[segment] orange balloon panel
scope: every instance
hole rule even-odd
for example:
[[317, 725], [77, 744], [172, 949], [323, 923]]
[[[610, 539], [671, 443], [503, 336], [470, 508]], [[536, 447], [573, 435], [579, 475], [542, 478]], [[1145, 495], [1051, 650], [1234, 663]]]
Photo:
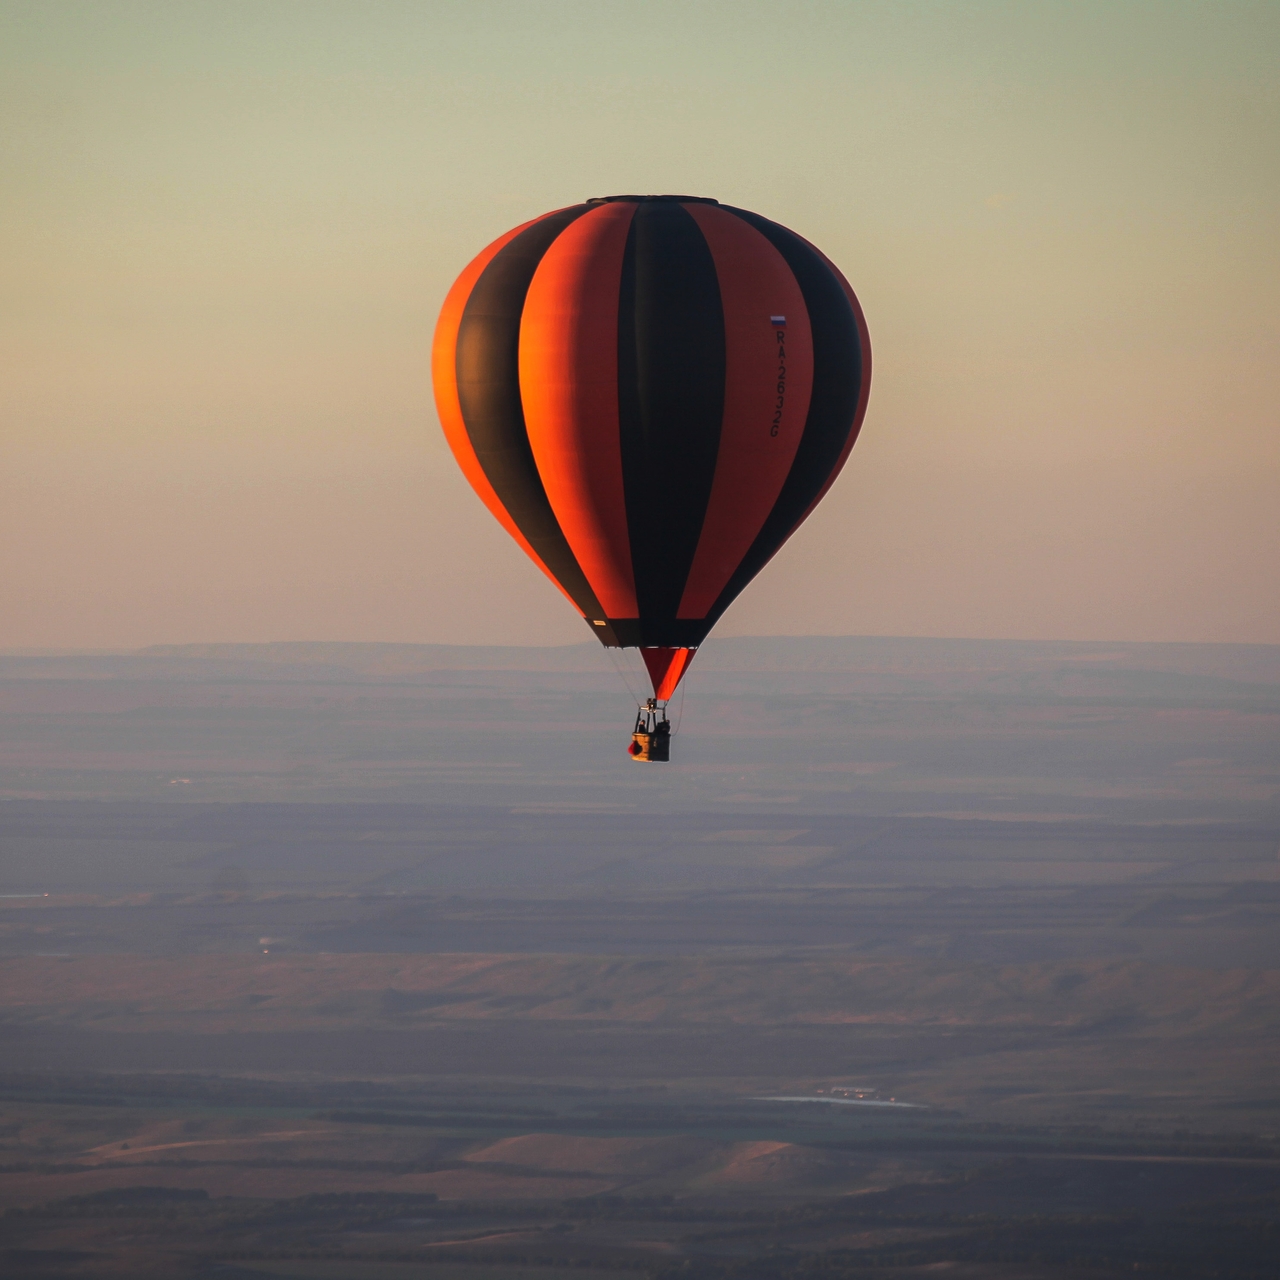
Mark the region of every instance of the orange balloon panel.
[[526, 295], [519, 333], [519, 379], [528, 440], [549, 502], [567, 542], [608, 617], [636, 616], [638, 609], [627, 522], [617, 391], [617, 316], [621, 275], [632, 212], [624, 205], [604, 205], [568, 226], [542, 257]]
[[692, 662], [696, 650], [689, 648], [642, 648], [640, 651], [651, 680], [655, 697], [658, 701], [666, 701], [671, 697]]

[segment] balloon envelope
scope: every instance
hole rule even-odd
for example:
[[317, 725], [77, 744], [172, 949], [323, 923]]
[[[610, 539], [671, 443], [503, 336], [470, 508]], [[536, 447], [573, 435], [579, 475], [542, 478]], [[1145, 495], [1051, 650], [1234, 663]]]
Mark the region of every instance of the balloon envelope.
[[433, 344], [433, 380], [441, 424], [462, 471], [494, 515], [571, 602], [605, 646], [641, 646], [659, 700], [670, 696], [697, 648], [728, 606], [813, 509], [844, 466], [865, 412], [870, 381], [870, 344], [861, 308], [842, 274], [807, 240], [758, 215], [699, 197], [619, 195], [548, 213], [507, 233], [480, 253], [459, 276], [443, 305]]

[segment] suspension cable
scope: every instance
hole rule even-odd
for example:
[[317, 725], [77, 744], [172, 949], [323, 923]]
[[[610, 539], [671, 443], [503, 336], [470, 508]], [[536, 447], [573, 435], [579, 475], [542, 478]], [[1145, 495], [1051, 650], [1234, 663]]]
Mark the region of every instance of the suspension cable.
[[642, 703], [642, 699], [636, 696], [630, 680], [624, 666], [619, 659], [618, 653], [613, 646], [607, 646], [606, 650], [617, 674], [622, 680], [630, 696], [639, 708]]
[[681, 682], [680, 686], [680, 701], [677, 713], [676, 721], [671, 731], [672, 738], [678, 734], [683, 715], [685, 699], [685, 695], [687, 688], [688, 674], [686, 673]]

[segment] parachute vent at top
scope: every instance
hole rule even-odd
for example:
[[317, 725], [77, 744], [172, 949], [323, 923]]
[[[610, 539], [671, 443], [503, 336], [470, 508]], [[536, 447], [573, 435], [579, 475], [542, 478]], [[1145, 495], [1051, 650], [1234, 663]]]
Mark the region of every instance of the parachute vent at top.
[[[603, 644], [672, 652], [697, 649], [725, 610], [803, 521], [839, 474], [858, 434], [869, 395], [871, 351], [859, 302], [840, 272], [803, 237], [759, 215], [703, 197], [672, 195], [602, 196], [534, 219], [494, 241], [465, 268], [445, 300], [434, 339], [433, 378], [441, 422], [458, 463], [491, 512], [577, 609]], [[651, 669], [665, 690], [688, 664], [653, 655]]]

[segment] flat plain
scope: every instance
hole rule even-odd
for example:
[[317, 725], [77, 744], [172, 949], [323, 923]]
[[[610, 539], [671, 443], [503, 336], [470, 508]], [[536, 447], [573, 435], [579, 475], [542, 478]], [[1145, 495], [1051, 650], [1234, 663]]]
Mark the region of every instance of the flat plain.
[[342, 645], [200, 646], [111, 655], [0, 656], [0, 1187], [5, 1275], [436, 1276], [440, 1277], [921, 1275], [1064, 1276], [1126, 1273], [1272, 1276], [1280, 1253], [1280, 648], [1258, 646], [1106, 645], [822, 638], [720, 641], [695, 663], [669, 767], [626, 759], [630, 685], [591, 644], [548, 650]]

